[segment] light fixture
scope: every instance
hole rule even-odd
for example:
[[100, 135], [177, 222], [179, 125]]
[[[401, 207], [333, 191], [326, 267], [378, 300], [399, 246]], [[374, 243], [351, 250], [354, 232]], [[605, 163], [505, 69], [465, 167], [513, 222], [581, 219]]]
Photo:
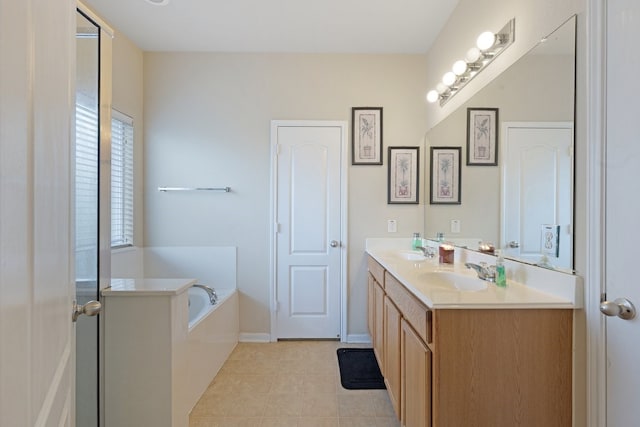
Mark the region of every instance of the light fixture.
[[442, 81], [437, 84], [435, 90], [430, 90], [426, 97], [428, 102], [432, 103], [439, 101], [441, 107], [450, 99], [479, 72], [490, 63], [507, 47], [515, 40], [515, 18], [513, 18], [497, 33], [486, 31], [480, 34], [476, 41], [476, 45], [468, 50], [465, 55], [464, 60], [459, 60], [454, 63], [451, 71], [446, 72], [443, 76]]
[[467, 62], [463, 60], [457, 60], [453, 65], [452, 69], [453, 73], [457, 76], [460, 76], [464, 74], [467, 70], [468, 66], [467, 67]]
[[453, 72], [449, 71], [443, 75], [442, 82], [446, 86], [450, 87], [454, 84], [456, 80], [456, 76]]
[[487, 31], [480, 34], [477, 39], [476, 44], [477, 48], [482, 51], [486, 51], [491, 48], [495, 44], [496, 38], [495, 34], [491, 31]]

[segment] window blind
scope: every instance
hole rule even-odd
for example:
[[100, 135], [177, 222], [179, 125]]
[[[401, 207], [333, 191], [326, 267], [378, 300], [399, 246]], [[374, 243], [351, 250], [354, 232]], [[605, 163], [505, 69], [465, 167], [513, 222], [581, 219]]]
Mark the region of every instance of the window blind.
[[133, 225], [134, 219], [133, 196], [133, 138], [134, 134], [133, 119], [113, 109], [112, 114], [111, 193], [111, 247], [133, 246]]

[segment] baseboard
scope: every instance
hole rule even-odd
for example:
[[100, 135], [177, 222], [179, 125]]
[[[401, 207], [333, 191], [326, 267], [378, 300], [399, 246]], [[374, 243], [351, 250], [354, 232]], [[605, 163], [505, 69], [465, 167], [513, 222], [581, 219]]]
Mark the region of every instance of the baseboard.
[[239, 333], [239, 342], [251, 342], [264, 343], [271, 342], [271, 338], [270, 334], [266, 333]]
[[[239, 342], [251, 342], [262, 343], [271, 342], [271, 338], [270, 334], [266, 333], [240, 333], [238, 339]], [[371, 344], [371, 339], [369, 334], [348, 334], [347, 337], [346, 343], [363, 344]]]
[[354, 343], [371, 344], [371, 339], [369, 334], [348, 334], [346, 342], [349, 343]]

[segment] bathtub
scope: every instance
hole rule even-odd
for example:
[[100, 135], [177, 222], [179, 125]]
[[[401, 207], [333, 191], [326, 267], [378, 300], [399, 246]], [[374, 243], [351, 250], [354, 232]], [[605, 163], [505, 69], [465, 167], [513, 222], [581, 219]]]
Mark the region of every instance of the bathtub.
[[237, 344], [239, 332], [238, 297], [236, 289], [215, 288], [219, 300], [215, 305], [211, 305], [208, 295], [204, 289], [191, 287], [187, 290], [189, 303], [189, 314], [187, 340], [188, 357], [187, 388], [187, 398], [190, 412], [203, 394]]
[[189, 316], [188, 327], [190, 331], [193, 328], [211, 312], [215, 311], [220, 306], [235, 292], [235, 289], [215, 289], [218, 299], [216, 305], [211, 305], [209, 297], [207, 293], [204, 289], [193, 287], [188, 288]]

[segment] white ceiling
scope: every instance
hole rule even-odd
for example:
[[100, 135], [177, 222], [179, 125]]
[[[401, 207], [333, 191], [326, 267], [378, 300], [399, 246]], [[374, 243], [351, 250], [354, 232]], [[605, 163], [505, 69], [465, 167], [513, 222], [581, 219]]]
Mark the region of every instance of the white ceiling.
[[83, 0], [98, 15], [132, 40], [137, 46], [146, 51], [272, 52], [303, 53], [426, 53], [451, 14], [459, 0], [170, 0], [166, 6], [153, 5], [147, 0]]

